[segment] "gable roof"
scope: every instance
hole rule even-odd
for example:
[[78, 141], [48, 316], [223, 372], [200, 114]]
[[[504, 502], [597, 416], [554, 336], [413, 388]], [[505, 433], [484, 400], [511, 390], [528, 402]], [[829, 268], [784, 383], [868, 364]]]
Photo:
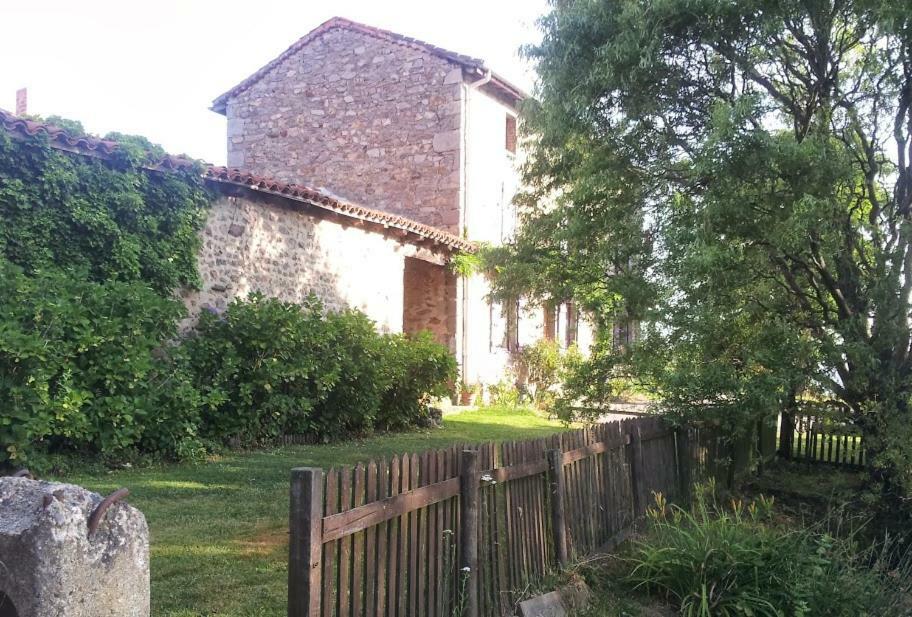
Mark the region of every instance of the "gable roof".
[[241, 82], [215, 99], [210, 109], [225, 115], [228, 100], [243, 92], [261, 79], [283, 61], [323, 34], [333, 29], [345, 29], [363, 34], [389, 42], [426, 52], [448, 61], [481, 79], [490, 74], [491, 79], [484, 87], [491, 88], [499, 94], [514, 102], [518, 102], [528, 97], [526, 93], [486, 67], [483, 60], [475, 58], [444, 49], [423, 41], [340, 17], [333, 17], [305, 35], [271, 61]]
[[210, 166], [205, 170], [204, 177], [207, 181], [222, 184], [230, 184], [260, 193], [273, 195], [300, 202], [355, 220], [381, 225], [385, 228], [394, 228], [455, 250], [473, 252], [476, 248], [475, 244], [438, 228], [423, 224], [401, 216], [369, 208], [342, 200], [321, 190], [301, 185], [292, 184], [261, 176], [257, 176], [239, 169]]
[[[403, 240], [412, 244], [428, 243], [445, 247], [448, 251], [461, 251], [472, 252], [477, 248], [474, 243], [437, 228], [400, 216], [354, 204], [341, 199], [322, 190], [302, 185], [296, 185], [248, 173], [242, 170], [210, 165], [184, 156], [167, 155], [161, 159], [148, 165], [147, 169], [166, 172], [181, 169], [190, 169], [202, 165], [202, 177], [209, 185], [219, 188], [229, 185], [247, 191], [281, 198], [293, 206], [304, 209], [312, 209], [351, 221], [369, 224], [379, 231], [390, 228], [401, 230]], [[77, 154], [107, 159], [120, 147], [118, 142], [89, 136], [73, 136], [60, 127], [19, 117], [0, 109], [0, 127], [10, 135], [22, 137], [33, 137], [40, 134], [46, 135], [52, 147]]]

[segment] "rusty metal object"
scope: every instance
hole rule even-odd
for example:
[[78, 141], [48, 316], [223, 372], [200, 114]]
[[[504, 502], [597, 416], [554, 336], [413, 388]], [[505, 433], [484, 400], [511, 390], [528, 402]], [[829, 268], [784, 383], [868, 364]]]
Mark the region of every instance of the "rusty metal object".
[[12, 474], [12, 477], [24, 477], [33, 480], [37, 479], [29, 470], [24, 468]]
[[88, 526], [88, 535], [91, 536], [95, 533], [104, 515], [110, 506], [129, 495], [129, 490], [126, 488], [120, 488], [103, 499], [93, 511], [89, 517]]

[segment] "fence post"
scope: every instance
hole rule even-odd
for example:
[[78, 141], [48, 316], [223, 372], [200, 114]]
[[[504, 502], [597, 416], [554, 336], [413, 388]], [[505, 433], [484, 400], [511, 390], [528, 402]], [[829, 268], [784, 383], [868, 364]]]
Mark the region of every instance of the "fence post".
[[678, 427], [675, 431], [675, 446], [677, 467], [679, 483], [680, 499], [682, 504], [690, 504], [691, 500], [691, 493], [692, 477], [691, 466], [692, 462], [691, 458], [692, 450], [690, 442], [690, 429], [686, 427]]
[[625, 440], [626, 446], [626, 456], [630, 475], [630, 479], [633, 507], [633, 515], [635, 520], [640, 514], [642, 506], [639, 491], [639, 477], [638, 479], [642, 443], [641, 445], [639, 422], [637, 422], [632, 432], [626, 434]]
[[462, 617], [478, 617], [479, 600], [478, 595], [478, 547], [479, 483], [478, 452], [473, 450], [464, 450], [462, 454], [460, 476], [460, 585], [464, 592]]
[[565, 492], [563, 468], [563, 452], [559, 449], [551, 449], [547, 453], [550, 493], [553, 539], [558, 565], [562, 568], [566, 566], [568, 560], [567, 533], [564, 499]]
[[291, 473], [290, 506], [290, 530], [288, 592], [288, 617], [320, 617], [322, 538], [323, 496], [323, 471], [318, 468], [294, 468]]

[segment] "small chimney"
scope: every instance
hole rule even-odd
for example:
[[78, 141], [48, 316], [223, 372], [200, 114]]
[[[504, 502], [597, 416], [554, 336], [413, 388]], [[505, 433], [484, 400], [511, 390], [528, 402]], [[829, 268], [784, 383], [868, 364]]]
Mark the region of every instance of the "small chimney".
[[21, 116], [27, 114], [27, 88], [22, 88], [16, 91], [16, 115]]

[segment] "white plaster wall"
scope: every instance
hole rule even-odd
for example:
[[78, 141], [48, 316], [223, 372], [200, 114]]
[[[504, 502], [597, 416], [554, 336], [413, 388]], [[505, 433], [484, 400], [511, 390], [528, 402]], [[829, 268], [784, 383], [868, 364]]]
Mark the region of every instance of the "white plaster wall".
[[505, 133], [506, 115], [514, 113], [509, 107], [477, 89], [467, 88], [464, 124], [466, 128], [465, 143], [465, 202], [462, 225], [471, 240], [499, 244], [513, 236], [516, 223], [515, 210], [511, 202], [520, 185], [516, 157], [521, 155], [521, 151], [514, 155], [505, 149]]
[[[463, 196], [461, 227], [470, 240], [498, 245], [511, 238], [515, 230], [515, 210], [511, 203], [519, 185], [519, 176], [514, 157], [505, 147], [506, 113], [513, 113], [509, 107], [484, 93], [466, 86], [464, 91], [463, 134]], [[468, 383], [494, 384], [504, 377], [510, 366], [510, 353], [504, 346], [505, 321], [502, 307], [496, 304], [492, 306], [487, 296], [491, 290], [483, 276], [475, 275], [458, 282], [457, 358], [462, 365], [463, 380]], [[522, 312], [519, 326], [520, 342], [536, 321]]]
[[299, 207], [281, 207], [274, 204], [233, 197], [223, 197], [212, 205], [202, 236], [203, 244], [198, 257], [199, 269], [203, 281], [200, 291], [185, 291], [182, 297], [191, 314], [184, 326], [190, 326], [203, 308], [224, 309], [232, 299], [256, 291], [288, 301], [300, 302], [312, 291], [322, 300], [328, 310], [359, 308], [376, 322], [380, 332], [400, 332], [403, 320], [403, 279], [404, 257], [414, 255], [414, 248], [374, 232], [313, 217]]

